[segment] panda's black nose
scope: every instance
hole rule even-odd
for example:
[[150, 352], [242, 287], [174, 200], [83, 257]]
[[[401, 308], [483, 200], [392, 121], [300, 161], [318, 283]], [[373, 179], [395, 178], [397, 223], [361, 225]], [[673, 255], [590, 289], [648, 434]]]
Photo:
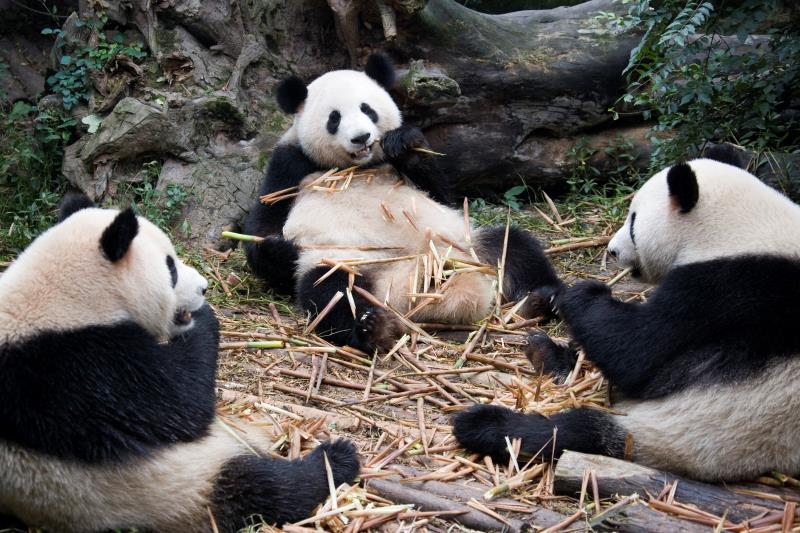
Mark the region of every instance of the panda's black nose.
[[364, 134], [351, 138], [350, 142], [356, 145], [361, 145], [366, 144], [370, 136], [370, 133], [364, 133]]
[[609, 248], [608, 251], [609, 254], [614, 258], [618, 257], [617, 256], [617, 251], [614, 249]]

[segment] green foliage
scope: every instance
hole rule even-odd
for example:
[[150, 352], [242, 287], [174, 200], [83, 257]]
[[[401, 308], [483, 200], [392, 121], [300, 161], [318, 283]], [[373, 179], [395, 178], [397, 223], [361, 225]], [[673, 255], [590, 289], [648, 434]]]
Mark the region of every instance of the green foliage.
[[634, 188], [641, 184], [641, 177], [636, 164], [633, 142], [618, 134], [615, 138], [613, 143], [599, 148], [590, 146], [588, 137], [581, 137], [567, 153], [567, 158], [572, 169], [572, 174], [567, 180], [571, 194], [591, 195], [602, 194], [610, 189]]
[[[126, 57], [132, 60], [142, 59], [146, 55], [140, 42], [126, 43], [124, 34], [114, 33], [109, 41], [103, 29], [108, 17], [104, 14], [97, 14], [93, 19], [78, 21], [77, 26], [90, 28], [97, 37], [96, 45], [86, 44], [75, 48], [68, 54], [61, 55], [59, 70], [47, 79], [48, 84], [53, 92], [62, 96], [64, 108], [68, 110], [81, 101], [88, 101], [89, 96], [88, 83], [88, 75], [93, 71], [100, 71], [107, 67], [111, 62], [120, 57]], [[45, 35], [56, 35], [56, 48], [65, 48], [65, 43], [62, 30], [57, 28], [44, 28], [41, 33]]]
[[183, 187], [177, 184], [169, 184], [165, 189], [157, 189], [156, 185], [162, 168], [162, 161], [155, 160], [143, 163], [142, 172], [143, 178], [138, 184], [129, 184], [126, 192], [131, 198], [135, 211], [155, 224], [167, 233], [171, 233], [174, 229], [182, 233], [188, 233], [189, 229], [188, 222], [184, 219], [178, 228], [174, 228], [173, 225], [183, 210], [190, 196], [190, 192], [186, 191]]
[[4, 101], [0, 101], [0, 229], [0, 257], [8, 257], [22, 250], [40, 233], [55, 222], [57, 203], [64, 191], [66, 185], [60, 175], [64, 146], [70, 139], [76, 121], [60, 110], [50, 108], [42, 110], [23, 101], [18, 101], [11, 107]]
[[[653, 148], [652, 164], [655, 169], [695, 154], [704, 141], [726, 141], [745, 146], [757, 152], [769, 150], [791, 150], [797, 147], [797, 135], [800, 125], [780, 114], [800, 81], [800, 27], [787, 2], [779, 0], [745, 0], [715, 3], [693, 0], [617, 0], [631, 5], [626, 16], [610, 22], [624, 28], [639, 28], [645, 32], [638, 46], [632, 50], [629, 63], [625, 71], [629, 85], [622, 101], [657, 122], [652, 131]], [[741, 50], [742, 43], [747, 43], [748, 50]]]

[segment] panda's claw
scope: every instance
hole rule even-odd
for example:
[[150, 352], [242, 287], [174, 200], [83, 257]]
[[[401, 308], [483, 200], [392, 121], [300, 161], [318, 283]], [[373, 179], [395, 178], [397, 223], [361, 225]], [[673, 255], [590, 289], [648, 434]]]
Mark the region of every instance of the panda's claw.
[[384, 310], [374, 306], [368, 306], [355, 322], [349, 344], [353, 347], [371, 354], [375, 349], [383, 350], [391, 347], [402, 328], [397, 319]]

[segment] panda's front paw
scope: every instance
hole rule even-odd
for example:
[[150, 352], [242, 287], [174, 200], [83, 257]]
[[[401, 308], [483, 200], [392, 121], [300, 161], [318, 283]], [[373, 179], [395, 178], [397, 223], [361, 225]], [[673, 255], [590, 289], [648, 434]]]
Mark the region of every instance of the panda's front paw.
[[413, 148], [424, 147], [428, 146], [427, 140], [422, 132], [418, 127], [401, 127], [386, 133], [383, 138], [382, 145], [384, 153], [388, 159], [396, 158], [404, 154], [409, 150]]
[[[358, 477], [360, 470], [360, 463], [357, 451], [353, 443], [346, 439], [339, 439], [334, 441], [328, 441], [321, 444], [314, 450], [308, 458], [309, 461], [320, 462], [324, 468], [324, 463], [323, 454], [327, 457], [330, 464], [333, 475], [334, 484], [338, 486], [344, 483], [350, 484]], [[326, 473], [323, 467], [322, 473]]]
[[604, 283], [594, 280], [588, 280], [579, 282], [558, 292], [555, 298], [554, 306], [558, 314], [564, 319], [568, 321], [577, 314], [585, 311], [587, 307], [599, 298], [610, 297], [611, 293], [611, 288]]
[[540, 370], [544, 373], [549, 374], [553, 374], [558, 382], [562, 382], [574, 367], [577, 359], [577, 353], [574, 347], [558, 344], [551, 339], [546, 333], [539, 331], [531, 331], [527, 338], [528, 344], [524, 351], [525, 355], [535, 369]]
[[564, 286], [560, 285], [550, 285], [537, 288], [529, 293], [526, 302], [520, 310], [519, 314], [525, 318], [543, 317], [548, 320], [557, 317], [556, 302], [559, 292], [563, 290]]
[[497, 405], [476, 405], [457, 414], [453, 420], [453, 434], [461, 446], [468, 450], [492, 457], [497, 460], [506, 460], [508, 456], [506, 437], [513, 438], [524, 421], [525, 415]]
[[368, 306], [356, 318], [348, 345], [370, 354], [375, 350], [384, 351], [390, 349], [402, 331], [402, 326], [397, 319], [388, 312], [375, 306]]

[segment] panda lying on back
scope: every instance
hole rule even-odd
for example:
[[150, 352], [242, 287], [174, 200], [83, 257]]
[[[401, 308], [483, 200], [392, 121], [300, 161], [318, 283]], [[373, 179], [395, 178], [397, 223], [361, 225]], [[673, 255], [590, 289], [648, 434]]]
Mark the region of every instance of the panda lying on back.
[[203, 295], [208, 283], [193, 269], [181, 263], [165, 233], [132, 212], [94, 208], [86, 196], [75, 196], [63, 203], [60, 223], [38, 237], [0, 277], [0, 515], [10, 514], [32, 526], [41, 526], [53, 531], [100, 531], [134, 528], [156, 531], [211, 531], [209, 511], [221, 532], [239, 531], [256, 514], [268, 523], [298, 520], [305, 517], [329, 494], [323, 451], [331, 461], [335, 483], [352, 482], [359, 470], [358, 458], [351, 443], [342, 440], [321, 445], [302, 460], [289, 462], [255, 455], [214, 421], [218, 324]]
[[[269, 206], [258, 201], [248, 215], [244, 230], [248, 234], [267, 237], [261, 244], [246, 243], [249, 266], [275, 290], [286, 293], [295, 291], [303, 309], [313, 314], [325, 307], [336, 293], [348, 288], [348, 273], [341, 269], [318, 283], [332, 266], [321, 266], [321, 259], [363, 258], [369, 260], [424, 254], [434, 246], [442, 257], [451, 245], [450, 258], [475, 261], [469, 251], [473, 244], [466, 239], [463, 214], [449, 207], [450, 190], [447, 178], [438, 168], [436, 158], [413, 150], [428, 143], [418, 128], [402, 126], [400, 112], [388, 92], [394, 81], [394, 69], [385, 55], [371, 55], [364, 72], [343, 70], [326, 73], [307, 86], [294, 76], [281, 83], [276, 94], [282, 110], [297, 116], [274, 150], [261, 191], [261, 196], [301, 185], [300, 191], [293, 202], [285, 200]], [[512, 228], [509, 237], [502, 292], [509, 300], [517, 300], [531, 293], [522, 314], [537, 314], [560, 283], [536, 241], [529, 234]], [[398, 331], [388, 314], [354, 293], [355, 312], [343, 298], [316, 328], [335, 342], [370, 351], [389, 344]], [[491, 278], [481, 271], [454, 275], [442, 297], [411, 316], [416, 322], [474, 322], [486, 316], [495, 300]], [[424, 265], [414, 259], [360, 267], [355, 283], [404, 313], [411, 307], [410, 293], [423, 292]], [[327, 169], [355, 166], [372, 169], [371, 179], [353, 179], [345, 191], [323, 192], [305, 187]], [[496, 266], [503, 247], [505, 228], [492, 228], [474, 232], [474, 251], [481, 262]]]
[[[622, 457], [627, 433], [633, 436], [633, 460], [703, 480], [735, 480], [752, 478], [773, 468], [791, 475], [800, 472], [800, 279], [800, 207], [743, 170], [716, 160], [696, 159], [658, 172], [635, 194], [627, 220], [609, 244], [609, 252], [646, 281], [661, 284], [646, 303], [624, 303], [612, 297], [608, 288], [600, 282], [581, 282], [563, 291], [557, 299], [557, 309], [577, 342], [623, 398], [613, 406], [621, 415], [586, 409], [566, 410], [547, 419], [535, 414], [525, 415], [497, 406], [477, 406], [455, 417], [454, 432], [461, 444], [471, 450], [496, 456], [505, 455], [505, 436], [521, 437], [523, 450], [534, 453], [544, 446], [557, 426], [556, 452], [566, 449]], [[531, 347], [548, 371], [566, 374], [575, 363], [575, 354], [541, 334], [531, 336]]]

